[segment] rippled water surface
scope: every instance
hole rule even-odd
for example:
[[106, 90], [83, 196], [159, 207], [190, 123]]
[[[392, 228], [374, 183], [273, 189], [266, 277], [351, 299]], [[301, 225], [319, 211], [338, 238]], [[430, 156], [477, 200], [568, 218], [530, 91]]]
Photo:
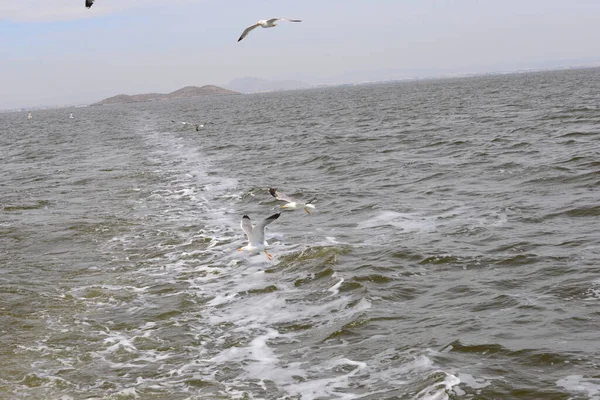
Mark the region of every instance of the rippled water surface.
[[[0, 116], [0, 399], [600, 399], [600, 69], [581, 70], [378, 85], [34, 112], [30, 122], [22, 112]], [[256, 222], [278, 211], [281, 204], [267, 193], [269, 186], [303, 199], [317, 198], [312, 214], [283, 210], [281, 217], [266, 228], [272, 259], [235, 250], [246, 243], [239, 219], [246, 213]], [[170, 121], [215, 122], [198, 132]]]

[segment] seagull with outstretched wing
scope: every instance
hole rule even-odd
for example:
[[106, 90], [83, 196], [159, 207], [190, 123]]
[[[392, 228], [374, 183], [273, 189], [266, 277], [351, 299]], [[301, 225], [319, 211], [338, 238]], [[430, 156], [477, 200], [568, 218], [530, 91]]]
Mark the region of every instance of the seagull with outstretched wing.
[[91, 8], [91, 7], [93, 4], [95, 0], [85, 0], [85, 4], [86, 8]]
[[293, 210], [302, 209], [308, 214], [310, 214], [309, 209], [314, 209], [315, 207], [312, 203], [317, 199], [315, 198], [307, 202], [305, 202], [284, 194], [280, 192], [274, 188], [269, 188], [269, 193], [278, 200], [286, 202], [286, 204], [282, 205], [282, 208], [289, 210]]
[[246, 215], [243, 216], [241, 220], [241, 227], [247, 235], [248, 243], [246, 246], [238, 248], [238, 251], [247, 251], [253, 253], [264, 251], [269, 261], [272, 257], [265, 248], [269, 245], [268, 244], [265, 239], [265, 235], [264, 233], [265, 227], [280, 217], [280, 213], [276, 213], [263, 220], [255, 226], [252, 225], [250, 218]]
[[238, 40], [238, 42], [242, 40], [247, 36], [249, 32], [258, 27], [267, 28], [271, 28], [277, 26], [275, 22], [279, 21], [298, 22], [303, 22], [300, 20], [280, 18], [272, 18], [267, 20], [259, 20], [257, 23], [246, 28], [241, 35]]

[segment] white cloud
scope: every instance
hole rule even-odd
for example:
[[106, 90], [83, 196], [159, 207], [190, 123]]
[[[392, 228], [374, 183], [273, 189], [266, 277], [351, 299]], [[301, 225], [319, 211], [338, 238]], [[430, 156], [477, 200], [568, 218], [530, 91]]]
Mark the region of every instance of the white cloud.
[[85, 0], [0, 0], [0, 20], [6, 20], [18, 22], [66, 21], [84, 19], [121, 12], [134, 9], [153, 7], [163, 5], [166, 7], [172, 7], [179, 3], [189, 3], [193, 0], [97, 0], [91, 9], [85, 8]]

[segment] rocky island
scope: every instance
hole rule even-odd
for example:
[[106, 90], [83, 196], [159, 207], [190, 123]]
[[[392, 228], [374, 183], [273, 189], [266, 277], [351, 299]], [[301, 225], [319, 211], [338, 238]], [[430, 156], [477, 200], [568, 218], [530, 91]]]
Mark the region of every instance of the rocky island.
[[92, 106], [112, 104], [118, 104], [142, 102], [168, 100], [206, 96], [225, 95], [239, 95], [241, 93], [216, 86], [212, 85], [206, 85], [201, 87], [193, 86], [187, 86], [173, 92], [167, 94], [155, 93], [151, 93], [132, 95], [121, 94], [104, 99], [96, 103], [93, 103]]

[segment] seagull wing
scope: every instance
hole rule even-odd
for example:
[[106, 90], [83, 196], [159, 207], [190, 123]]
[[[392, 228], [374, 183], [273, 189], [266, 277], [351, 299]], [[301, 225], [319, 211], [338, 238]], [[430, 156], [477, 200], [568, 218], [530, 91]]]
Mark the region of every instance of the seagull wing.
[[260, 244], [264, 243], [264, 231], [265, 227], [277, 219], [282, 214], [278, 213], [274, 214], [267, 218], [262, 221], [254, 227], [253, 232], [254, 239], [256, 244]]
[[248, 34], [251, 31], [259, 26], [259, 24], [255, 24], [246, 28], [243, 32], [238, 40], [238, 42], [245, 38]]
[[253, 233], [253, 229], [252, 224], [250, 218], [246, 215], [244, 215], [241, 220], [241, 228], [243, 229], [247, 236], [249, 245], [252, 245], [254, 236]]
[[85, 0], [85, 5], [88, 9], [89, 8], [93, 5], [94, 1], [95, 0]]
[[302, 22], [302, 20], [290, 19], [282, 18], [278, 18], [274, 20], [281, 20], [291, 22]]
[[284, 201], [290, 203], [299, 201], [294, 198], [286, 195], [278, 191], [274, 188], [270, 188], [269, 190], [270, 194], [278, 200]]

